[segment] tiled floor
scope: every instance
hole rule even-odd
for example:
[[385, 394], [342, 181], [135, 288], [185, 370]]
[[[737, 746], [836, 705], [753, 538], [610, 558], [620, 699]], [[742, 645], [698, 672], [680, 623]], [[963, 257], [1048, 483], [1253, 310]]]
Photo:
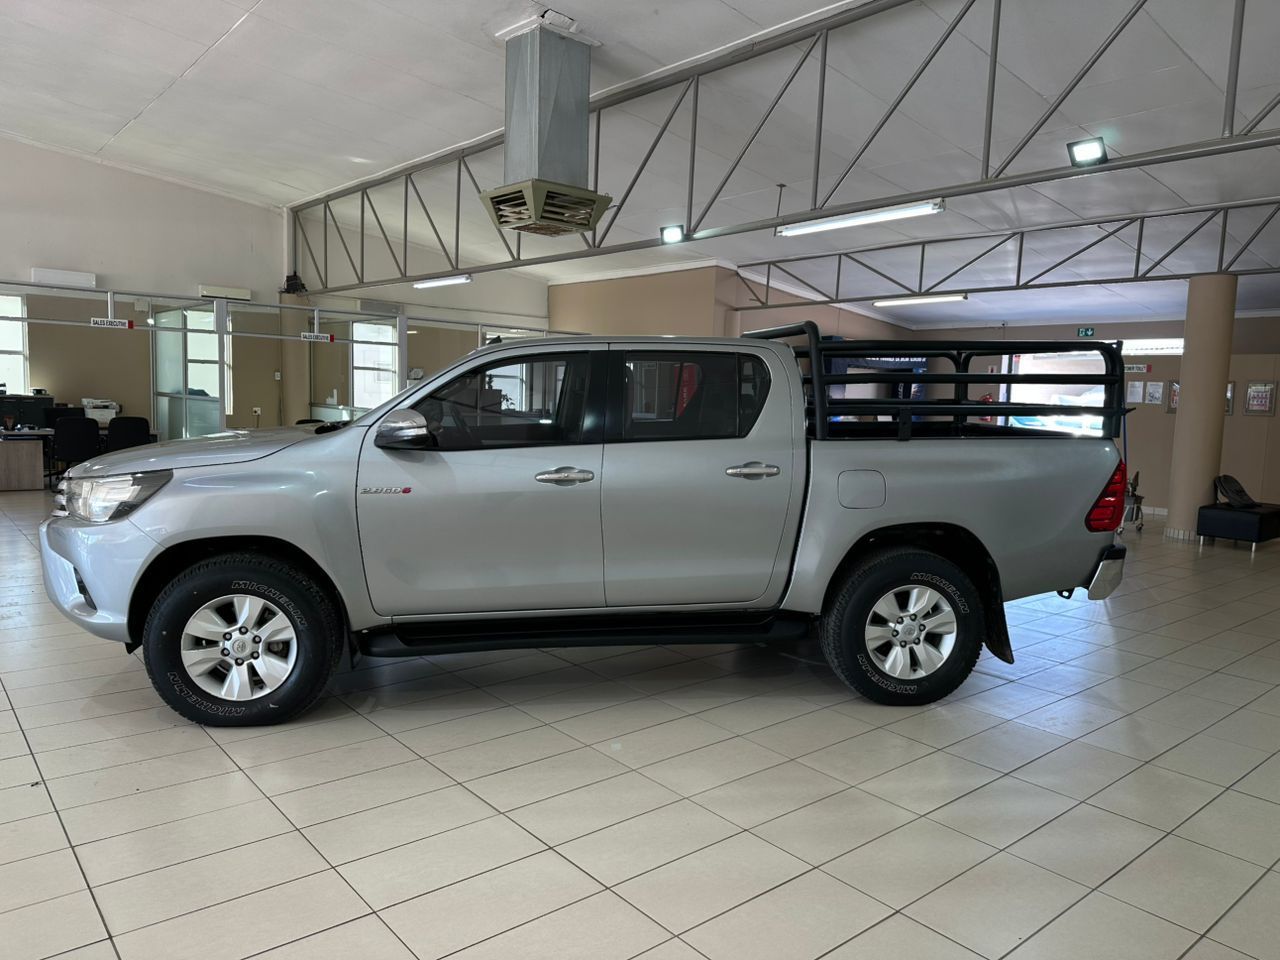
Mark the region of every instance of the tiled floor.
[[852, 697], [810, 653], [716, 647], [517, 651], [368, 663], [338, 676], [330, 696], [305, 719], [281, 728], [206, 730], [184, 723], [153, 695], [137, 659], [74, 629], [44, 602], [32, 538], [48, 504], [41, 494], [0, 497], [0, 956], [25, 958], [382, 958], [728, 960], [1054, 958], [1277, 960], [1280, 952], [1280, 551], [1164, 543], [1156, 526], [1128, 539], [1132, 550], [1125, 586], [1105, 605], [1046, 596], [1009, 606], [1018, 660], [1012, 667], [987, 658], [957, 696], [931, 709], [888, 709]]

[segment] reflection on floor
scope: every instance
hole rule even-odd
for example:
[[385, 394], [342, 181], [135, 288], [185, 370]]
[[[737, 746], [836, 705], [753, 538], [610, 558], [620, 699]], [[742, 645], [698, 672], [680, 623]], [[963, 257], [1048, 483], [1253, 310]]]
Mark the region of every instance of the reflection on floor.
[[6, 958], [206, 958], [637, 958], [675, 960], [1030, 957], [1227, 958], [1280, 956], [1280, 550], [1166, 544], [1155, 526], [1132, 536], [1128, 580], [1107, 604], [1047, 596], [1010, 605], [1017, 664], [985, 660], [959, 694], [933, 709], [888, 709], [854, 698], [821, 666], [767, 649], [708, 647], [518, 651], [364, 663], [338, 677], [330, 696], [305, 719], [277, 729], [207, 730], [184, 723], [155, 697], [137, 659], [75, 630], [44, 601], [33, 538], [49, 502], [41, 493], [0, 497], [0, 712], [0, 950]]

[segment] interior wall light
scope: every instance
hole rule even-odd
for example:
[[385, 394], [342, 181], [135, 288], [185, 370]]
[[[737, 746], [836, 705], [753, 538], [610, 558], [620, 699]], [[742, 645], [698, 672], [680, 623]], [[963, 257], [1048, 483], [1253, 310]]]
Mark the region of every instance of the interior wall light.
[[930, 304], [963, 301], [968, 299], [968, 293], [958, 293], [954, 294], [945, 294], [901, 297], [877, 300], [873, 301], [873, 306], [877, 307], [902, 306]]
[[685, 229], [683, 224], [663, 226], [660, 231], [660, 236], [663, 243], [677, 243], [685, 240]]
[[436, 287], [468, 283], [472, 282], [472, 275], [457, 275], [421, 280], [413, 283], [414, 289], [424, 289]]
[[796, 236], [825, 231], [936, 214], [945, 211], [945, 203], [943, 199], [935, 199], [895, 206], [781, 226], [775, 230], [777, 236]]
[[1091, 166], [1105, 163], [1108, 159], [1105, 143], [1102, 137], [1095, 137], [1068, 143], [1067, 147], [1070, 163], [1077, 167]]

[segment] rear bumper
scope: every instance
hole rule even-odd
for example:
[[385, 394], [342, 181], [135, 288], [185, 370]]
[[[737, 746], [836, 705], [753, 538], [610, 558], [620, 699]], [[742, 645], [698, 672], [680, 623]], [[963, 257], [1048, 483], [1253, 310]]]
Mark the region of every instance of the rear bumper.
[[1122, 581], [1126, 551], [1124, 546], [1112, 545], [1103, 550], [1097, 566], [1088, 582], [1088, 597], [1092, 600], [1103, 600], [1110, 596]]

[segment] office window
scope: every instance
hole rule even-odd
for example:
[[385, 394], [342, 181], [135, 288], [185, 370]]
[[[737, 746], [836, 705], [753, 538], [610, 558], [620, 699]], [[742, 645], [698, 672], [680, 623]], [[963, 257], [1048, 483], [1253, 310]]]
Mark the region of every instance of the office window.
[[647, 440], [723, 439], [746, 436], [755, 424], [767, 395], [770, 380], [764, 360], [753, 355], [718, 352], [665, 352], [628, 352], [625, 361], [627, 392], [623, 440]]
[[[0, 320], [0, 383], [8, 394], [25, 394], [29, 393], [28, 378], [27, 334], [25, 321], [13, 319]], [[0, 295], [0, 317], [25, 317], [24, 301], [21, 296]]]
[[351, 360], [352, 364], [352, 406], [361, 409], [371, 409], [390, 399], [397, 393], [399, 387], [396, 374], [397, 360], [396, 328], [389, 324], [356, 321], [352, 326]]
[[157, 434], [164, 440], [209, 434], [220, 430], [222, 410], [233, 413], [232, 374], [232, 336], [224, 336], [224, 396], [219, 391], [218, 344], [213, 311], [190, 309], [174, 309], [155, 313], [153, 336], [153, 374]]
[[441, 424], [439, 443], [444, 450], [581, 443], [586, 409], [590, 362], [589, 354], [584, 352], [562, 355], [539, 355], [514, 360], [506, 359], [464, 374], [438, 389], [416, 407], [429, 420]]

